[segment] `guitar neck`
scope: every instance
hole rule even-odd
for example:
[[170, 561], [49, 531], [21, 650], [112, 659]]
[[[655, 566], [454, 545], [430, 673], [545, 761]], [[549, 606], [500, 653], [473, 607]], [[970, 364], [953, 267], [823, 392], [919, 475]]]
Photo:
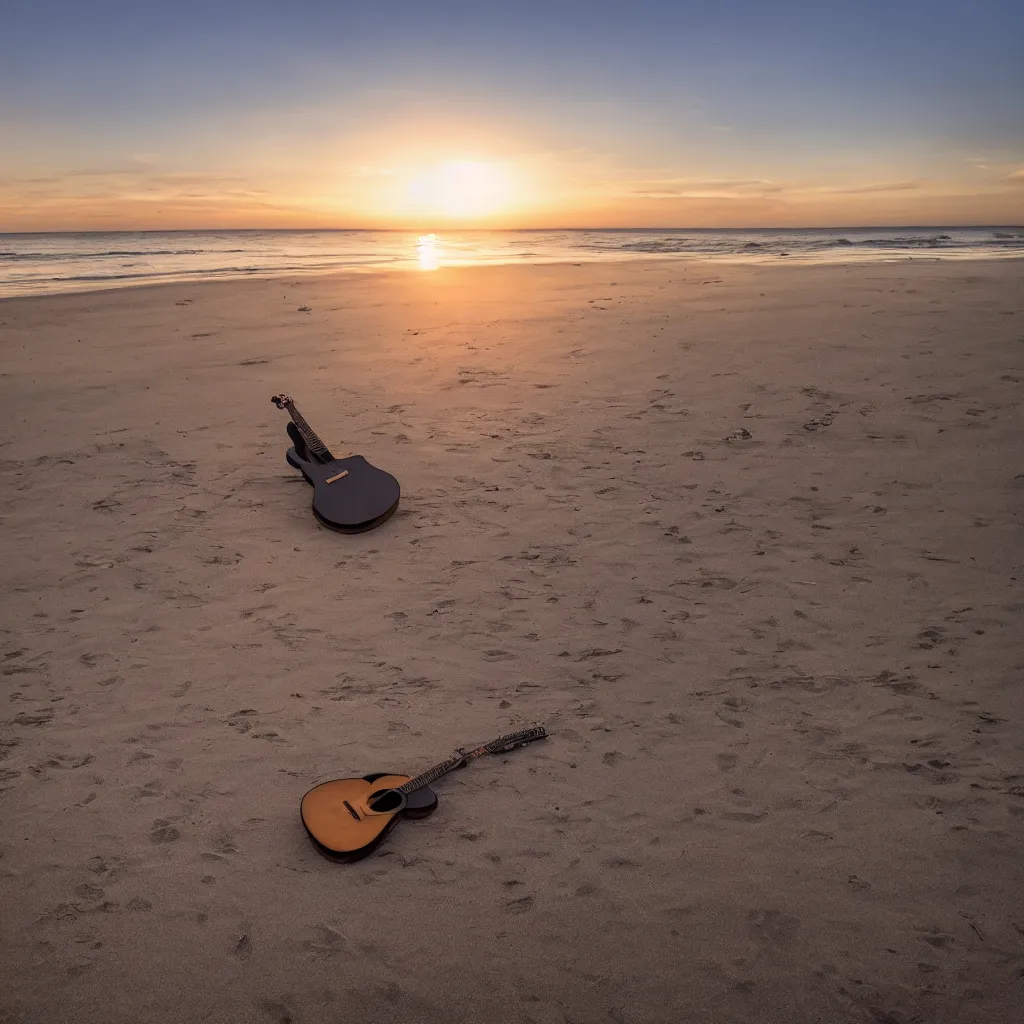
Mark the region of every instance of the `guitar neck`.
[[318, 461], [322, 463], [333, 461], [334, 457], [327, 447], [309, 425], [293, 403], [288, 403], [286, 407], [292, 420], [305, 441], [310, 454]]
[[464, 766], [471, 760], [487, 754], [498, 754], [545, 737], [547, 732], [541, 727], [533, 727], [513, 734], [509, 734], [469, 751], [458, 751], [451, 757], [399, 787], [399, 791], [408, 794], [425, 787], [437, 779], [450, 772]]
[[439, 764], [397, 788], [402, 792], [408, 794], [425, 787], [444, 775], [465, 765], [468, 755], [457, 753], [449, 759]]

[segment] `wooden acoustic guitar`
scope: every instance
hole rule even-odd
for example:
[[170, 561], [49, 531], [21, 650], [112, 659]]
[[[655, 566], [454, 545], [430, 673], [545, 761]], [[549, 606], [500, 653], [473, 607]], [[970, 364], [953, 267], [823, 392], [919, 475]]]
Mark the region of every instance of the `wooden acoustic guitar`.
[[361, 454], [336, 459], [298, 411], [292, 398], [282, 394], [273, 396], [272, 402], [290, 414], [289, 435], [297, 444], [286, 453], [287, 462], [301, 471], [314, 490], [312, 506], [315, 517], [326, 526], [347, 533], [363, 532], [384, 523], [395, 511], [400, 501], [400, 486], [395, 477], [373, 466]]
[[317, 850], [332, 860], [349, 862], [359, 860], [375, 850], [402, 817], [424, 818], [437, 808], [438, 798], [428, 786], [446, 773], [462, 767], [475, 758], [488, 754], [500, 754], [543, 738], [547, 735], [544, 727], [534, 727], [507, 735], [469, 751], [457, 750], [453, 756], [414, 778], [401, 774], [379, 773], [356, 778], [338, 779], [320, 784], [304, 795], [300, 810], [303, 825]]

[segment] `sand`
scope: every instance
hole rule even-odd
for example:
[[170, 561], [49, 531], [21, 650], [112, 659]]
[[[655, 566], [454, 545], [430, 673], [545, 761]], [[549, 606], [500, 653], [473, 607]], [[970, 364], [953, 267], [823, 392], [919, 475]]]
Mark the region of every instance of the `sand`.
[[[0, 302], [3, 519], [0, 1018], [5, 1024], [191, 1022], [516, 1022], [520, 1024], [803, 1022], [1012, 1022], [1024, 1003], [1024, 801], [1021, 536], [1024, 297], [1021, 263], [916, 262], [842, 267], [651, 263], [470, 269], [171, 286]], [[464, 746], [537, 721], [551, 739], [448, 776], [434, 817], [400, 825], [374, 856], [348, 867], [318, 857], [299, 824], [298, 800], [315, 782], [377, 770], [418, 772]], [[358, 451], [402, 481], [400, 512], [376, 532], [346, 537], [317, 526], [309, 488], [284, 461], [286, 417], [268, 399], [285, 389], [336, 453]]]

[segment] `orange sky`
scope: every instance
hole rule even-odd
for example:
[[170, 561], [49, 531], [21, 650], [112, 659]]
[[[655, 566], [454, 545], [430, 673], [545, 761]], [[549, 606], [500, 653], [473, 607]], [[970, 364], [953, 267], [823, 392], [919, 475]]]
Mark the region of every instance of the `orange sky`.
[[296, 158], [293, 165], [254, 169], [251, 164], [212, 171], [172, 167], [158, 154], [130, 155], [111, 169], [38, 170], [0, 182], [0, 227], [6, 231], [168, 228], [325, 227], [413, 229], [551, 227], [725, 227], [917, 224], [1009, 224], [1024, 221], [1024, 172], [1013, 164], [946, 160], [941, 168], [908, 177], [885, 179], [883, 167], [798, 176], [794, 170], [766, 178], [680, 174], [677, 168], [628, 168], [601, 154], [551, 152], [517, 154], [507, 143], [490, 154], [485, 147], [452, 146], [452, 160], [432, 154], [388, 152], [383, 160], [350, 162]]

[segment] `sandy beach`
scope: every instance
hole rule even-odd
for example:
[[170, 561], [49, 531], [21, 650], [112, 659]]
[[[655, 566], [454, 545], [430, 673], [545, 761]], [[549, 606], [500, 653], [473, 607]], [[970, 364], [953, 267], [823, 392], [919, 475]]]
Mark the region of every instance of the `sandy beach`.
[[[165, 286], [0, 302], [4, 710], [0, 716], [0, 1020], [5, 1024], [359, 1024], [1015, 1023], [1024, 1004], [1024, 575], [1019, 514], [1024, 493], [1024, 262], [911, 262], [827, 267], [663, 262], [452, 269]], [[374, 855], [351, 866], [318, 857], [298, 821], [299, 798], [317, 781], [378, 771], [418, 772], [466, 745], [539, 722], [550, 739], [446, 777], [433, 818], [401, 824]], [[358, 452], [402, 481], [402, 505], [381, 529], [346, 537], [317, 525], [307, 484], [284, 462], [286, 417], [269, 400], [286, 390], [336, 453]]]

